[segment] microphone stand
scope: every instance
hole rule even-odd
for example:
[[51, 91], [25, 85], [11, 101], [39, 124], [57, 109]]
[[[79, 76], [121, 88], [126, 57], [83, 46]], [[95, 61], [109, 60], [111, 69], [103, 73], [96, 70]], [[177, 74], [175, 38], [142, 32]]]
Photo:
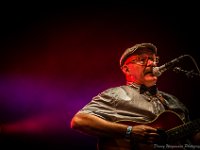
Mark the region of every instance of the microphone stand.
[[181, 69], [180, 67], [174, 67], [173, 70], [174, 72], [179, 73], [184, 73], [188, 78], [199, 77], [200, 77], [200, 74], [196, 73], [192, 70], [190, 71]]

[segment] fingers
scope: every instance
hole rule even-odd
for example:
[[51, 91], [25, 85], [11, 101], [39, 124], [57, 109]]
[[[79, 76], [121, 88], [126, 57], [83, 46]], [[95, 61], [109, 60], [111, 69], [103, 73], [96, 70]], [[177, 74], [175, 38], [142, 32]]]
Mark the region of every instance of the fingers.
[[146, 132], [148, 132], [157, 133], [157, 129], [155, 128], [153, 128], [149, 126], [144, 125], [146, 126], [143, 126], [143, 130]]
[[154, 143], [158, 141], [159, 141], [160, 136], [156, 133], [147, 133], [143, 136], [145, 137], [143, 138], [145, 142], [150, 143]]
[[159, 140], [160, 136], [158, 133], [156, 128], [153, 128], [149, 126], [145, 125], [137, 125], [139, 126], [134, 126], [133, 130], [133, 134], [134, 138], [133, 136], [134, 139], [139, 141], [143, 143], [155, 143]]

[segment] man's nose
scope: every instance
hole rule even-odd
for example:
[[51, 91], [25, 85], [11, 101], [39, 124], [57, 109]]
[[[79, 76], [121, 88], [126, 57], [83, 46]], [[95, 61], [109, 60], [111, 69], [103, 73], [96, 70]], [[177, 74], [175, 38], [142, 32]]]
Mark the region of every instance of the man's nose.
[[150, 59], [148, 59], [147, 64], [147, 66], [157, 66], [157, 63], [154, 61]]

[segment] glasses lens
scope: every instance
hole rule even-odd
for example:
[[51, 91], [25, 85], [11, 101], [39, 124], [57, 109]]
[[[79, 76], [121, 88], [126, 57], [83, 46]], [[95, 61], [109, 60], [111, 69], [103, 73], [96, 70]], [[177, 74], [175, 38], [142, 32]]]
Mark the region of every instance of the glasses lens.
[[135, 60], [133, 61], [137, 63], [137, 64], [146, 65], [148, 61], [149, 60], [155, 63], [156, 65], [159, 61], [159, 57], [158, 56], [154, 57], [144, 56], [137, 56], [139, 57]]
[[159, 62], [159, 56], [156, 56], [155, 61], [154, 61], [157, 65]]

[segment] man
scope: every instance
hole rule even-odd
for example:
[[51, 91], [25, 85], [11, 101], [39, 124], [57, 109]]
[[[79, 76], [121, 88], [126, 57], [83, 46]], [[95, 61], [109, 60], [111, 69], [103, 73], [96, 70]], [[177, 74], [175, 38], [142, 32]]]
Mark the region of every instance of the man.
[[182, 125], [189, 121], [189, 116], [187, 108], [174, 96], [158, 90], [156, 86], [157, 80], [158, 78], [152, 72], [153, 67], [157, 66], [159, 58], [157, 55], [157, 47], [151, 43], [141, 43], [135, 45], [132, 47], [125, 50], [120, 59], [120, 67], [125, 76], [127, 82], [126, 85], [110, 88], [100, 93], [96, 96], [72, 118], [71, 127], [74, 129], [87, 134], [98, 137], [98, 142], [97, 149], [110, 150], [128, 150], [135, 149], [139, 150], [142, 149], [146, 150], [148, 149], [165, 148], [170, 145], [175, 147], [184, 149], [186, 144], [193, 144], [190, 142], [195, 142], [195, 144], [199, 142], [199, 137], [196, 131], [199, 127], [189, 134], [189, 131], [181, 131], [188, 134], [182, 137], [177, 135], [173, 136], [173, 134], [166, 131], [177, 126]]

